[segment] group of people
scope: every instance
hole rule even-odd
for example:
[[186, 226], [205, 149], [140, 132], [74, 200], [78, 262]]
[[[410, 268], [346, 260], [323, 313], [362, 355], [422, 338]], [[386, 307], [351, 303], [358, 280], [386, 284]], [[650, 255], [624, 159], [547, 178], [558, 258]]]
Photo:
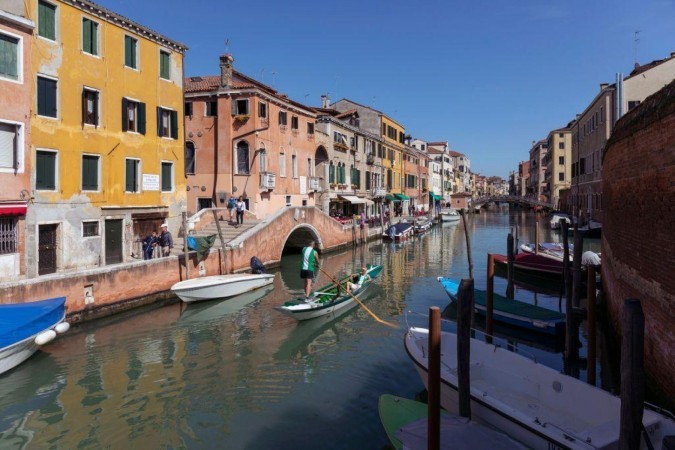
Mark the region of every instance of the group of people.
[[168, 230], [168, 224], [164, 223], [160, 226], [161, 231], [159, 234], [155, 230], [142, 241], [144, 259], [147, 260], [152, 259], [155, 255], [156, 250], [159, 246], [160, 252], [160, 256], [167, 257], [165, 256], [170, 256], [173, 245], [173, 241], [171, 233]]
[[238, 226], [244, 223], [244, 213], [246, 209], [246, 204], [242, 196], [237, 199], [231, 196], [227, 203], [227, 208], [229, 211], [229, 221], [233, 223], [233, 213], [237, 212], [236, 213], [236, 225]]

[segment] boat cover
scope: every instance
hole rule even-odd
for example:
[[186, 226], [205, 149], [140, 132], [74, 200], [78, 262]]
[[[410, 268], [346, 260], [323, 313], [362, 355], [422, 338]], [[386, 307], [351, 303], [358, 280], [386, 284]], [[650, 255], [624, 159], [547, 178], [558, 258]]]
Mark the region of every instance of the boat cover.
[[46, 330], [60, 322], [64, 318], [66, 297], [59, 297], [35, 302], [16, 304], [6, 304], [0, 305], [0, 349], [10, 346], [27, 338]]

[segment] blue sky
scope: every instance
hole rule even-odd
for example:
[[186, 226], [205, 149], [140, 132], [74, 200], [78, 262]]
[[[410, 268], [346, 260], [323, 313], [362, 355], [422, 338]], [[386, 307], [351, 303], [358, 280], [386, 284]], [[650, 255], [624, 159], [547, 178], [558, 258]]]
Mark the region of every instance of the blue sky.
[[[228, 51], [234, 55], [236, 69], [270, 85], [299, 102], [319, 106], [321, 94], [327, 93], [333, 102], [344, 97], [377, 108], [402, 124], [410, 135], [430, 141], [448, 141], [453, 149], [470, 156], [473, 172], [504, 177], [527, 157], [531, 142], [545, 137], [549, 131], [564, 126], [585, 108], [597, 93], [601, 82], [614, 82], [616, 72], [630, 73], [636, 60], [642, 64], [669, 56], [675, 49], [675, 0], [583, 0], [475, 0], [462, 2], [417, 0], [261, 1], [97, 0], [100, 4], [189, 46], [186, 60], [186, 76], [218, 74], [218, 56], [225, 52], [225, 39], [229, 39]], [[635, 31], [639, 31], [637, 45], [634, 41]]]

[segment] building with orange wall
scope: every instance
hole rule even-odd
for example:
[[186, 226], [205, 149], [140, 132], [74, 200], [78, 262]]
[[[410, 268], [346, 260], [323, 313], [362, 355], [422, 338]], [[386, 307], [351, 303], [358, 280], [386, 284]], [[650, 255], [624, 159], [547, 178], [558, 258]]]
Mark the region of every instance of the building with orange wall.
[[194, 213], [203, 208], [216, 207], [225, 208], [229, 197], [243, 197], [249, 211], [259, 218], [264, 218], [286, 206], [315, 205], [315, 190], [310, 188], [311, 180], [316, 177], [318, 164], [326, 163], [325, 157], [317, 158], [315, 151], [315, 113], [308, 107], [292, 100], [268, 86], [233, 69], [234, 58], [227, 54], [220, 56], [220, 75], [189, 77], [185, 79], [186, 170], [188, 213]]
[[27, 18], [24, 2], [20, 0], [6, 0], [0, 8], [0, 41], [3, 45], [0, 51], [0, 113], [0, 201], [0, 280], [10, 280], [25, 273], [25, 216], [30, 195], [30, 114], [32, 77], [31, 76], [31, 50], [34, 22]]

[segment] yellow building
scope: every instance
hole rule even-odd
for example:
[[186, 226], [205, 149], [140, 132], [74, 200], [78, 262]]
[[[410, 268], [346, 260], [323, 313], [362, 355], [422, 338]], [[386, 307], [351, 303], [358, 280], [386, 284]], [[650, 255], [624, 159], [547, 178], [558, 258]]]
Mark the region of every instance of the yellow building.
[[385, 156], [383, 159], [383, 165], [386, 169], [387, 177], [387, 185], [389, 192], [397, 194], [403, 194], [403, 176], [404, 170], [403, 145], [405, 137], [405, 131], [403, 127], [382, 113], [381, 118], [382, 136], [385, 141]]
[[26, 253], [28, 277], [128, 261], [142, 256], [139, 241], [165, 221], [176, 236], [185, 207], [183, 112], [183, 57], [187, 47], [87, 0], [30, 0], [28, 15], [35, 23], [32, 53], [33, 101], [31, 119], [32, 204], [28, 208]]

